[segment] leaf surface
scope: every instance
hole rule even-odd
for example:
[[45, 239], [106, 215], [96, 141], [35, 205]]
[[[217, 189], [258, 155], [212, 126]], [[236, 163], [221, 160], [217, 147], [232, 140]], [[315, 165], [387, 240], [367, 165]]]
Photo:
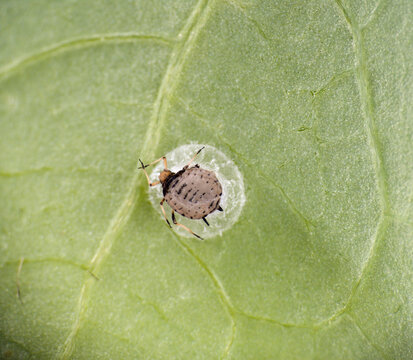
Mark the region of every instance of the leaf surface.
[[[0, 7], [0, 176], [0, 352], [1, 358], [152, 359], [409, 359], [413, 358], [413, 154], [412, 3], [408, 1], [211, 1], [123, 1], [103, 3], [42, 0], [34, 2], [3, 1]], [[192, 142], [208, 144], [227, 154], [243, 174], [247, 201], [238, 222], [222, 235], [203, 241], [180, 237], [170, 230], [148, 200], [146, 178], [136, 168], [138, 156], [149, 162], [178, 147]]]

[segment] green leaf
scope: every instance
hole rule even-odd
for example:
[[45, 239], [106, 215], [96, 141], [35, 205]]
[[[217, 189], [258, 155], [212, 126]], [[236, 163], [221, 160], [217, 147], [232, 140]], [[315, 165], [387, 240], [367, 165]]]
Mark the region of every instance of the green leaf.
[[[413, 359], [413, 60], [413, 8], [410, 0], [251, 1], [247, 0], [96, 2], [3, 0], [0, 5], [0, 228], [0, 358], [17, 359]], [[147, 163], [189, 142], [210, 145], [224, 153], [237, 166], [244, 179], [246, 202], [238, 221], [222, 234], [202, 241], [182, 236], [169, 229], [149, 200], [147, 181], [136, 165], [139, 157]]]

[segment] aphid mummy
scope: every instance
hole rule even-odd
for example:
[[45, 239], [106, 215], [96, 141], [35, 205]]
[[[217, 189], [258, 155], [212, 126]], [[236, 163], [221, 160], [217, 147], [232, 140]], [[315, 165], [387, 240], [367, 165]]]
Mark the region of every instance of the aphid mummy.
[[[139, 158], [141, 168], [144, 172], [150, 186], [161, 184], [163, 191], [163, 198], [160, 203], [161, 209], [167, 223], [171, 227], [170, 223], [166, 216], [163, 206], [165, 200], [172, 209], [172, 220], [174, 224], [183, 228], [198, 238], [203, 239], [184, 225], [177, 222], [175, 216], [174, 212], [191, 219], [201, 219], [209, 226], [206, 217], [216, 210], [222, 211], [220, 204], [222, 193], [222, 187], [214, 172], [202, 168], [197, 164], [190, 168], [191, 163], [204, 147], [203, 146], [181, 170], [175, 173], [171, 171], [167, 168], [167, 157], [163, 157], [145, 166]], [[163, 161], [164, 165], [164, 169], [159, 175], [159, 181], [151, 183], [145, 168], [158, 162]]]

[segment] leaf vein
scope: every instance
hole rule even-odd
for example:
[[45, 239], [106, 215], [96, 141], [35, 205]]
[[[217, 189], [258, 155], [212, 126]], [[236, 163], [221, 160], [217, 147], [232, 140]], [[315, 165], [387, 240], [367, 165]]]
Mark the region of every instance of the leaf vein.
[[161, 36], [140, 34], [126, 33], [124, 34], [121, 33], [117, 34], [98, 34], [87, 37], [73, 39], [50, 45], [35, 53], [19, 58], [0, 68], [0, 82], [16, 73], [20, 70], [29, 67], [38, 62], [52, 58], [64, 52], [72, 51], [76, 49], [85, 48], [107, 43], [115, 43], [139, 41], [150, 41], [165, 45], [171, 46], [175, 40], [166, 38]]
[[383, 354], [383, 350], [379, 348], [376, 344], [373, 343], [369, 337], [358, 323], [351, 313], [348, 313], [348, 315], [351, 320], [354, 324], [359, 332], [366, 340], [369, 345], [373, 348], [381, 355], [383, 359], [389, 360], [389, 358], [384, 352]]
[[231, 320], [231, 335], [227, 345], [221, 358], [224, 359], [228, 354], [233, 343], [235, 336], [236, 328], [235, 313], [236, 311], [230, 300], [229, 296], [226, 293], [225, 289], [223, 285], [219, 279], [200, 257], [191, 249], [191, 247], [181, 240], [178, 235], [174, 232], [175, 237], [178, 244], [182, 250], [196, 261], [198, 264], [205, 272], [210, 279], [213, 284], [215, 289], [222, 304]]
[[[34, 259], [28, 258], [24, 258], [24, 262], [25, 266], [30, 265], [28, 264], [43, 263], [54, 263], [73, 266], [78, 268], [84, 271], [88, 271], [88, 267], [85, 265], [68, 259], [56, 257], [47, 257], [45, 258], [40, 258]], [[8, 266], [17, 266], [21, 260], [22, 259], [18, 259], [16, 260], [12, 260], [6, 261], [0, 265], [0, 269], [1, 269]]]
[[[168, 105], [168, 96], [175, 88], [184, 63], [200, 31], [206, 23], [209, 8], [208, 0], [200, 0], [184, 26], [180, 34], [181, 41], [177, 43], [172, 51], [166, 71], [159, 88], [150, 120], [148, 126], [145, 139], [142, 146], [142, 156], [154, 156], [154, 150], [159, 143], [161, 131], [165, 122]], [[104, 260], [109, 254], [115, 240], [123, 227], [129, 219], [131, 214], [137, 203], [139, 196], [137, 190], [142, 181], [141, 173], [135, 173], [132, 179], [125, 198], [109, 225], [102, 239], [96, 252], [90, 262], [89, 268], [92, 274], [97, 275]], [[84, 320], [90, 290], [96, 280], [90, 277], [85, 280], [81, 289], [78, 301], [76, 315], [71, 330], [61, 348], [57, 358], [66, 359], [71, 357], [75, 344], [75, 339]]]
[[374, 8], [371, 12], [368, 18], [363, 26], [363, 28], [365, 28], [369, 25], [373, 23], [378, 17], [379, 12], [386, 6], [388, 5], [386, 0], [377, 0], [376, 6]]
[[310, 231], [312, 227], [316, 226], [308, 219], [304, 215], [297, 207], [293, 201], [288, 195], [285, 190], [270, 177], [260, 170], [255, 166], [248, 161], [243, 155], [234, 150], [229, 141], [223, 136], [216, 132], [206, 120], [202, 116], [192, 109], [190, 107], [184, 100], [180, 98], [176, 98], [179, 103], [189, 112], [197, 117], [203, 124], [205, 126], [214, 131], [216, 136], [220, 139], [220, 141], [226, 145], [232, 152], [235, 155], [241, 160], [248, 166], [255, 169], [254, 170], [256, 173], [269, 182], [269, 184], [277, 189], [285, 200], [293, 213], [301, 219], [304, 223], [308, 231]]
[[375, 115], [371, 84], [367, 67], [367, 61], [364, 46], [362, 30], [359, 25], [352, 19], [340, 0], [334, 0], [340, 10], [348, 25], [353, 38], [355, 56], [357, 64], [356, 77], [359, 84], [360, 97], [366, 121], [366, 131], [376, 174], [378, 192], [381, 205], [381, 211], [376, 230], [366, 259], [360, 271], [360, 275], [356, 281], [344, 306], [329, 318], [320, 322], [315, 326], [322, 326], [332, 321], [348, 310], [352, 300], [356, 293], [363, 278], [367, 272], [376, 253], [376, 249], [379, 242], [383, 238], [391, 219], [386, 170], [384, 167], [383, 151], [381, 142], [379, 138], [378, 130]]

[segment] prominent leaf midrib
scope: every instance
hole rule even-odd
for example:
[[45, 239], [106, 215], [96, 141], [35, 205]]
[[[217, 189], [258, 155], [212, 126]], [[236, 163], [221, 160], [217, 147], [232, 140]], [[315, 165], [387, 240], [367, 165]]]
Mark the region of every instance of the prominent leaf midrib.
[[[158, 91], [158, 94], [154, 104], [153, 112], [147, 128], [146, 136], [142, 146], [141, 152], [142, 156], [149, 157], [154, 157], [154, 152], [159, 143], [161, 131], [165, 123], [168, 106], [168, 96], [176, 87], [183, 65], [207, 19], [211, 5], [207, 0], [200, 0], [185, 24], [180, 34], [182, 40], [176, 44], [172, 51], [166, 71]], [[104, 260], [109, 254], [114, 242], [120, 231], [127, 222], [138, 201], [138, 194], [137, 190], [144, 180], [140, 173], [136, 173], [133, 177], [126, 196], [112, 220], [100, 243], [99, 247], [91, 260], [89, 268], [93, 274], [98, 275], [99, 271]], [[71, 330], [57, 355], [58, 358], [65, 359], [69, 358], [73, 351], [77, 334], [85, 317], [85, 313], [91, 288], [97, 279], [91, 277], [87, 277], [81, 289], [74, 321]]]

